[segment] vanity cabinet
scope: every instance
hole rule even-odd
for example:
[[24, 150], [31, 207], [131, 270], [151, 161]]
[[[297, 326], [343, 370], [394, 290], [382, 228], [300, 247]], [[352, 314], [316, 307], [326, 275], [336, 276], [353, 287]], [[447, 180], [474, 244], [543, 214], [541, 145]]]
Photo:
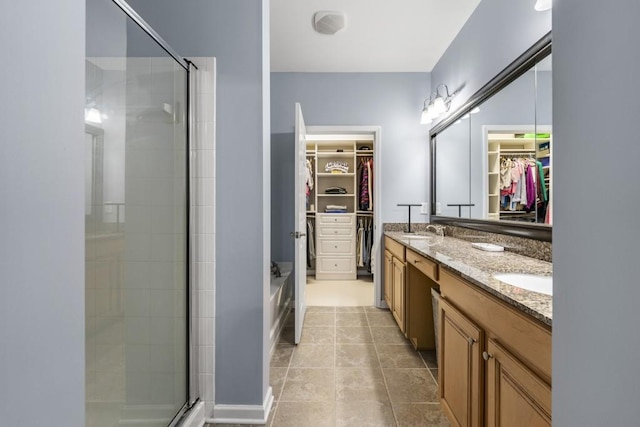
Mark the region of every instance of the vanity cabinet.
[[452, 424], [458, 426], [551, 426], [551, 329], [546, 325], [512, 307], [495, 297], [449, 272], [442, 269], [439, 280], [441, 295], [439, 314], [440, 323], [439, 336], [439, 392], [443, 409]]
[[389, 290], [391, 295], [389, 307], [401, 331], [406, 335], [406, 320], [405, 297], [406, 293], [405, 289], [406, 266], [405, 259], [405, 247], [389, 238], [385, 238], [385, 260], [390, 258], [390, 262], [385, 263], [385, 289]]
[[406, 264], [396, 257], [393, 257], [393, 294], [392, 313], [401, 331], [404, 333], [406, 332], [405, 323], [405, 276]]
[[487, 348], [483, 355], [487, 362], [486, 378], [487, 382], [487, 426], [529, 426], [536, 427], [551, 426], [551, 387], [543, 381], [524, 364], [496, 341], [489, 338]]
[[439, 391], [443, 410], [454, 426], [483, 426], [482, 402], [483, 382], [483, 370], [484, 332], [477, 325], [441, 298], [439, 305], [440, 317], [439, 374]]
[[387, 250], [385, 250], [384, 277], [384, 299], [389, 309], [391, 310], [393, 305], [393, 291], [392, 287], [393, 281], [393, 255]]

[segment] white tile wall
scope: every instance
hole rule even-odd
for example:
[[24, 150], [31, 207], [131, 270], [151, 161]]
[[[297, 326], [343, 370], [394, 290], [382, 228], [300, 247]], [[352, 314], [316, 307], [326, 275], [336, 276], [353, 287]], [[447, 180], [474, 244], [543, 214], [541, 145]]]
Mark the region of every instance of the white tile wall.
[[195, 312], [197, 316], [198, 339], [196, 351], [199, 357], [199, 376], [200, 399], [205, 402], [205, 417], [212, 416], [213, 403], [215, 399], [214, 387], [215, 327], [215, 134], [215, 58], [190, 58], [198, 68], [192, 77], [193, 93], [195, 97], [191, 105], [195, 108], [193, 136], [191, 143], [191, 213], [192, 233], [191, 237], [192, 259], [192, 277], [195, 300]]

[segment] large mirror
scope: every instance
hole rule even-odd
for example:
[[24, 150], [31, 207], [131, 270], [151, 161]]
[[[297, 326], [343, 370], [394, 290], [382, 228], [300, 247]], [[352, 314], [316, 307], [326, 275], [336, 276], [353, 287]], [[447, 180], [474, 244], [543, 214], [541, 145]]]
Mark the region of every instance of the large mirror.
[[464, 105], [431, 130], [432, 202], [432, 221], [536, 238], [550, 241], [552, 218], [551, 194], [552, 182], [552, 78], [551, 34], [548, 34], [487, 84]]

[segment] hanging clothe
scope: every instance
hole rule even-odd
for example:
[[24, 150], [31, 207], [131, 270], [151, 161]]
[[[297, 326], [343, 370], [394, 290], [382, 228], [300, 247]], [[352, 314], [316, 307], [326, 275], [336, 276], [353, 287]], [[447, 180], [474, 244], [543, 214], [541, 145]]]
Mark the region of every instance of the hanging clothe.
[[306, 161], [305, 179], [306, 195], [306, 209], [309, 210], [310, 206], [311, 191], [312, 191], [314, 186], [313, 173], [313, 167], [311, 162], [308, 158]]
[[312, 267], [311, 261], [316, 258], [315, 247], [314, 219], [308, 218], [307, 221], [307, 267]]
[[373, 201], [372, 197], [373, 191], [373, 158], [361, 158], [358, 168], [358, 206], [360, 211], [368, 211], [373, 210]]

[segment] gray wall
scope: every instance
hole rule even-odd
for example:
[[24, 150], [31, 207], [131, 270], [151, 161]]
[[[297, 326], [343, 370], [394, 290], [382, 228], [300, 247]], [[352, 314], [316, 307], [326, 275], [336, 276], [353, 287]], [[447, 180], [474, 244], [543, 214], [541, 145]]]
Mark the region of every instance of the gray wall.
[[268, 154], [268, 145], [263, 147], [263, 84], [263, 73], [262, 2], [258, 0], [190, 0], [177, 2], [173, 0], [131, 0], [130, 4], [148, 21], [177, 52], [184, 56], [213, 56], [217, 57], [216, 206], [216, 262], [215, 395], [217, 404], [237, 404], [254, 405], [263, 403], [267, 373], [263, 367], [264, 341], [264, 296], [265, 288], [264, 279], [268, 272], [262, 261], [264, 256], [263, 243], [263, 156]]
[[609, 3], [594, 0], [562, 0], [554, 3], [554, 76], [554, 141], [561, 141], [554, 146], [554, 186], [559, 197], [554, 197], [554, 282], [558, 284], [554, 292], [553, 373], [553, 394], [554, 426], [636, 426], [640, 417], [640, 384], [638, 327], [640, 323], [638, 269], [640, 230], [638, 226], [640, 169], [634, 163], [640, 156], [637, 121], [640, 110], [640, 86], [636, 77], [640, 62], [638, 52], [640, 3], [633, 1], [616, 2], [615, 8]]
[[431, 72], [432, 90], [440, 83], [447, 84], [451, 92], [457, 90], [461, 91], [452, 101], [451, 112], [461, 105], [475, 92], [551, 29], [551, 11], [540, 12], [534, 11], [535, 0], [482, 0]]
[[3, 425], [16, 426], [45, 425], [79, 427], [84, 426], [84, 120], [85, 1], [80, 0], [40, 1], [4, 2], [0, 28], [0, 44], [5, 60], [0, 85], [3, 101], [0, 111], [0, 248], [0, 411]]
[[[300, 101], [306, 125], [381, 125], [382, 153], [382, 207], [382, 222], [407, 222], [407, 209], [396, 207], [397, 203], [419, 203], [428, 200], [429, 156], [428, 127], [419, 124], [424, 98], [428, 96], [430, 81], [429, 73], [271, 73], [272, 181], [272, 254], [274, 260], [293, 260], [293, 245], [288, 233], [293, 230], [294, 173], [294, 104]], [[411, 222], [425, 222], [426, 216], [419, 215], [419, 209], [414, 208]]]

